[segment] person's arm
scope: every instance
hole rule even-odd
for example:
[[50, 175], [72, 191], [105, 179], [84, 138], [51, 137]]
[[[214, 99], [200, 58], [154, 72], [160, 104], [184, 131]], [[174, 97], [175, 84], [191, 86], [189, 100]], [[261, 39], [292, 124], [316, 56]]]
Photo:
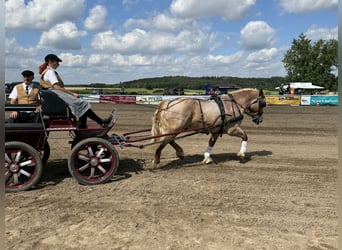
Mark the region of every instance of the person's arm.
[[[9, 96], [10, 102], [10, 104], [17, 104], [18, 102], [17, 86], [14, 86], [13, 90], [12, 91]], [[13, 111], [10, 115], [11, 116], [9, 117], [14, 119], [18, 117], [18, 113], [17, 111]]]

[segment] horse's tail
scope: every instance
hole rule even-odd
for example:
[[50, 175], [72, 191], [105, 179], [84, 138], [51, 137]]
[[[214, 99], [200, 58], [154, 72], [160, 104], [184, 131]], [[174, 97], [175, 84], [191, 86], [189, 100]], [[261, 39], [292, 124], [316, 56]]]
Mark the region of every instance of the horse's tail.
[[[158, 108], [154, 113], [152, 120], [152, 125], [151, 134], [152, 136], [156, 136], [160, 135], [160, 125], [161, 113], [161, 109]], [[155, 141], [156, 138], [151, 139], [154, 141]]]

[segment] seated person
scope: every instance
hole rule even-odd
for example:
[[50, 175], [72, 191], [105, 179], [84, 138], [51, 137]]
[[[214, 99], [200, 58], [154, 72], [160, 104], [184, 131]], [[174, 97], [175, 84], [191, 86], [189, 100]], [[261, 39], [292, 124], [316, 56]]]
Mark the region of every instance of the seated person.
[[10, 115], [8, 121], [10, 123], [36, 123], [40, 121], [40, 116], [39, 112], [41, 112], [41, 107], [39, 97], [39, 90], [38, 86], [35, 86], [32, 82], [34, 78], [34, 71], [26, 70], [22, 72], [23, 79], [23, 83], [16, 85], [11, 92], [9, 96], [10, 104], [28, 104], [37, 106], [35, 111], [13, 111]]
[[95, 121], [101, 126], [105, 128], [109, 126], [112, 119], [112, 115], [105, 119], [101, 118], [95, 114], [91, 107], [90, 103], [86, 101], [79, 98], [79, 94], [69, 91], [64, 87], [64, 83], [59, 75], [56, 70], [62, 60], [54, 54], [48, 54], [45, 58], [45, 62], [41, 65], [39, 69], [40, 77], [40, 84], [44, 89], [49, 89], [65, 102], [67, 103], [70, 109], [72, 114], [78, 119], [79, 123], [79, 128], [87, 128], [87, 117]]

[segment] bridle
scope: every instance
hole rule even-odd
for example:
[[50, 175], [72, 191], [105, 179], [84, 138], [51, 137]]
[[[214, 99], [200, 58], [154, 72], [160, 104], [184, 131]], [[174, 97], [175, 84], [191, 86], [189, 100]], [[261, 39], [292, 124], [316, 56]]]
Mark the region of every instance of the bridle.
[[[259, 124], [261, 121], [262, 123], [262, 114], [263, 114], [262, 110], [265, 106], [266, 108], [266, 102], [264, 97], [262, 96], [258, 96], [258, 97], [252, 100], [247, 106], [244, 110], [245, 111], [243, 112], [252, 117], [252, 121], [257, 124]], [[257, 102], [258, 104], [258, 112], [256, 115], [251, 113], [250, 109], [252, 105], [256, 104]]]

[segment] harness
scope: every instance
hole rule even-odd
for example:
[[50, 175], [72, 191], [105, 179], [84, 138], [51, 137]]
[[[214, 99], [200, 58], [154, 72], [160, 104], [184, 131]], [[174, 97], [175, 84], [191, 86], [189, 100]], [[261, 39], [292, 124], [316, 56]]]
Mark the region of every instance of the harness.
[[231, 123], [239, 121], [243, 119], [243, 115], [238, 107], [237, 109], [239, 112], [238, 116], [233, 106], [234, 104], [237, 108], [237, 104], [234, 99], [232, 95], [233, 94], [228, 94], [229, 98], [231, 99], [227, 100], [232, 102], [232, 109], [233, 111], [232, 118], [227, 121], [226, 116], [226, 114], [222, 100], [219, 95], [215, 94], [213, 94], [212, 96], [211, 94], [210, 100], [214, 100], [217, 104], [219, 108], [222, 122], [220, 126], [220, 128], [219, 133], [222, 138], [222, 136], [225, 125]]

